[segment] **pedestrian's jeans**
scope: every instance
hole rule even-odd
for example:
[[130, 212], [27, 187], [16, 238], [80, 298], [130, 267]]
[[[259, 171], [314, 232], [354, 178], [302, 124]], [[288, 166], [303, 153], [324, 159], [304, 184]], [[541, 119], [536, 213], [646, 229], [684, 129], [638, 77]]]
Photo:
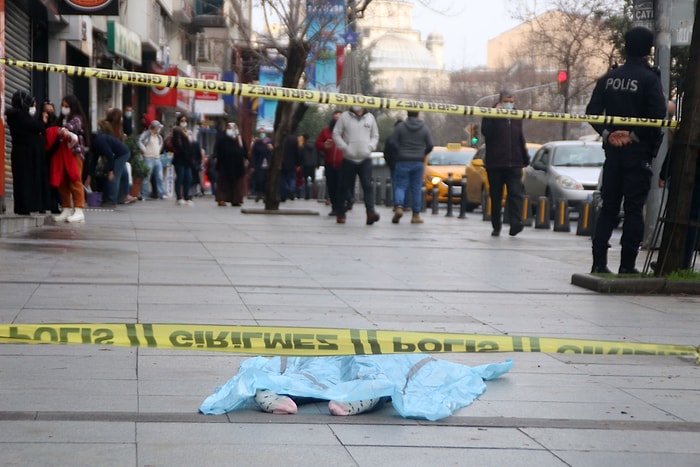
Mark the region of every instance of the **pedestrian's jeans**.
[[405, 201], [407, 190], [411, 196], [411, 208], [413, 213], [420, 213], [421, 209], [421, 189], [423, 184], [424, 164], [422, 161], [401, 161], [396, 164], [393, 175], [394, 183], [394, 205], [405, 207]]
[[344, 215], [347, 209], [348, 193], [352, 193], [356, 176], [359, 176], [360, 182], [363, 192], [365, 206], [367, 212], [374, 212], [375, 208], [374, 196], [374, 192], [371, 180], [372, 172], [372, 162], [369, 157], [360, 162], [356, 162], [344, 159], [342, 163], [340, 181], [337, 199], [334, 208], [337, 215]]
[[149, 168], [149, 175], [144, 180], [141, 189], [141, 197], [145, 199], [149, 196], [151, 185], [150, 181], [151, 175], [155, 176], [157, 195], [160, 198], [165, 195], [165, 191], [163, 181], [163, 167], [160, 158], [152, 159], [154, 158], [144, 158], [145, 161]]
[[175, 187], [176, 199], [179, 200], [183, 198], [186, 200], [191, 200], [190, 190], [192, 182], [192, 170], [190, 167], [186, 167], [182, 165], [176, 165], [175, 168], [176, 174]]
[[128, 152], [114, 158], [113, 179], [108, 182], [108, 202], [116, 204], [119, 199], [119, 192], [120, 184], [122, 181], [122, 177], [125, 172], [126, 163], [129, 159], [130, 155]]

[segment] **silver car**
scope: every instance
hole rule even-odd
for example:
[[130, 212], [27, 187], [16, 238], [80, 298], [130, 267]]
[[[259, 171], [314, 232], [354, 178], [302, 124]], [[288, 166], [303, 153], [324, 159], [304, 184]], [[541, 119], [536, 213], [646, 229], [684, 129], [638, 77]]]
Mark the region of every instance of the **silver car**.
[[543, 196], [547, 197], [552, 211], [559, 200], [566, 200], [569, 207], [577, 208], [582, 202], [592, 198], [597, 188], [599, 178], [605, 159], [602, 143], [597, 141], [554, 141], [545, 144], [538, 150], [532, 159], [530, 165], [524, 169], [523, 181], [525, 192], [530, 198], [532, 206], [536, 206], [538, 198]]

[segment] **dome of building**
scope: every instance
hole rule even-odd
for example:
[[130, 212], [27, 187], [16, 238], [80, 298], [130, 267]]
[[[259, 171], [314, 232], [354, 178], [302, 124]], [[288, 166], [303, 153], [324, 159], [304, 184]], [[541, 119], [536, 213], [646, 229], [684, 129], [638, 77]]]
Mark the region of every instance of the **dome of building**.
[[427, 42], [444, 42], [444, 38], [442, 34], [438, 32], [433, 32], [427, 35]]
[[370, 68], [375, 69], [409, 69], [440, 70], [435, 58], [427, 48], [421, 43], [416, 41], [412, 41], [403, 36], [389, 33], [380, 37], [370, 46], [371, 54]]

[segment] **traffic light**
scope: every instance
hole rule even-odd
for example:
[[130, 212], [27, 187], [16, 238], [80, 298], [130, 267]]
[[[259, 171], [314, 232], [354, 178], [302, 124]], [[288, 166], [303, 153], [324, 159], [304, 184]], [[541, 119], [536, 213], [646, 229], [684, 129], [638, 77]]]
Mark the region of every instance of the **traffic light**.
[[558, 73], [557, 77], [558, 87], [558, 92], [561, 94], [566, 95], [568, 90], [568, 72], [565, 70], [560, 70]]
[[478, 146], [479, 140], [479, 125], [475, 124], [473, 124], [468, 127], [470, 135], [470, 144], [473, 146]]

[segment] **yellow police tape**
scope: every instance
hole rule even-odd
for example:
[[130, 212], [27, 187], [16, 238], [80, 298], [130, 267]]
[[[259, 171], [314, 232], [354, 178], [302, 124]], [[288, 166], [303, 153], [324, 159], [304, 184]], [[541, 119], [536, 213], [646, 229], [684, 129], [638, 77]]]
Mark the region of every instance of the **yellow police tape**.
[[8, 58], [0, 58], [0, 64], [47, 72], [56, 72], [74, 76], [115, 81], [135, 85], [173, 88], [271, 100], [302, 102], [347, 106], [358, 106], [377, 109], [410, 110], [435, 113], [480, 117], [520, 119], [634, 126], [661, 127], [676, 128], [679, 122], [669, 120], [629, 117], [573, 114], [532, 110], [500, 109], [488, 107], [480, 107], [441, 103], [430, 103], [411, 100], [366, 96], [269, 86], [147, 73], [25, 61]]
[[347, 329], [291, 327], [206, 325], [184, 324], [92, 324], [63, 323], [59, 324], [0, 324], [0, 343], [90, 344], [112, 346], [214, 351], [245, 354], [268, 355], [321, 356], [418, 353], [530, 352], [603, 355], [689, 355], [700, 359], [700, 347], [681, 345], [523, 336]]

